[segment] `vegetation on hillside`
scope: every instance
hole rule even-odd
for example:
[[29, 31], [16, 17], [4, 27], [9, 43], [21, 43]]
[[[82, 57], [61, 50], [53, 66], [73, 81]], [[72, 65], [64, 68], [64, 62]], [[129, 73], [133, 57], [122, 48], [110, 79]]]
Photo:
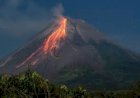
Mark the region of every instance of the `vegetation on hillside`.
[[24, 73], [17, 75], [10, 75], [4, 74], [0, 76], [0, 98], [140, 98], [140, 83], [137, 83], [132, 89], [126, 90], [108, 91], [91, 91], [87, 90], [84, 88], [80, 86], [77, 87], [73, 89], [68, 88], [66, 85], [55, 85], [51, 83], [46, 79], [45, 79], [36, 72], [29, 70]]

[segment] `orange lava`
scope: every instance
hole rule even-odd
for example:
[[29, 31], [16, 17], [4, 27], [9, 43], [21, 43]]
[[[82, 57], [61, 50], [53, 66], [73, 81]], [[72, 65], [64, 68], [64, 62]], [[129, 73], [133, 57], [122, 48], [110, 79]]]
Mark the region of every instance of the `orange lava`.
[[52, 55], [53, 54], [55, 50], [59, 48], [60, 42], [66, 38], [66, 31], [67, 19], [63, 17], [62, 18], [61, 20], [60, 18], [60, 23], [57, 29], [55, 30], [54, 31], [47, 39], [45, 39], [44, 43], [43, 50], [45, 53], [46, 54], [50, 53]]

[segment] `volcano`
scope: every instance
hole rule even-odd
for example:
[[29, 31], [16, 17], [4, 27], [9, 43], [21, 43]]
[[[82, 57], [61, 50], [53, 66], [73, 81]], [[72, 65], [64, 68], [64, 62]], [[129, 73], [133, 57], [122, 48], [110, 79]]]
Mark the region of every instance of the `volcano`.
[[84, 21], [79, 19], [74, 19], [67, 17], [63, 17], [58, 20], [54, 20], [49, 23], [45, 29], [37, 34], [27, 45], [6, 57], [0, 60], [0, 74], [6, 73], [11, 74], [17, 74], [23, 72], [29, 68], [38, 72], [45, 77], [51, 81], [55, 83], [61, 84], [63, 83], [71, 87], [75, 87], [77, 85], [82, 85], [88, 88], [100, 89], [104, 88], [111, 88], [116, 89], [123, 88], [134, 82], [139, 80], [140, 74], [140, 55], [133, 52], [128, 49], [124, 48], [119, 45], [114, 43], [98, 30], [90, 25]]

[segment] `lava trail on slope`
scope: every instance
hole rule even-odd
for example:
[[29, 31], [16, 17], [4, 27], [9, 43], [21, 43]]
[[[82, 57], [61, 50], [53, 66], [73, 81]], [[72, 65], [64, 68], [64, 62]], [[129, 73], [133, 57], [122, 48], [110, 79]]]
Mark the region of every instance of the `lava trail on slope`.
[[[37, 56], [42, 56], [39, 54], [43, 54], [42, 53], [46, 55], [46, 56], [50, 54], [52, 56], [59, 47], [61, 42], [62, 41], [66, 38], [67, 34], [66, 35], [67, 20], [65, 17], [62, 17], [59, 22], [59, 24], [57, 28], [49, 35], [50, 36], [46, 38], [43, 43], [41, 47], [34, 52], [29, 56], [20, 64], [17, 66], [17, 68], [22, 66], [26, 64], [26, 63], [32, 59], [32, 57]], [[36, 64], [39, 60], [37, 58], [36, 60], [31, 62], [31, 66], [32, 65]]]

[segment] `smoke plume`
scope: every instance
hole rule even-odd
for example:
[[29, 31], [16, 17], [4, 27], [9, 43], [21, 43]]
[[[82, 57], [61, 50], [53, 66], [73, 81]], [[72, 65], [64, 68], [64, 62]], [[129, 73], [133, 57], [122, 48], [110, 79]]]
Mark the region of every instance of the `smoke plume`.
[[64, 11], [63, 5], [61, 3], [59, 4], [55, 7], [52, 9], [53, 15], [55, 17], [58, 19], [62, 18]]

